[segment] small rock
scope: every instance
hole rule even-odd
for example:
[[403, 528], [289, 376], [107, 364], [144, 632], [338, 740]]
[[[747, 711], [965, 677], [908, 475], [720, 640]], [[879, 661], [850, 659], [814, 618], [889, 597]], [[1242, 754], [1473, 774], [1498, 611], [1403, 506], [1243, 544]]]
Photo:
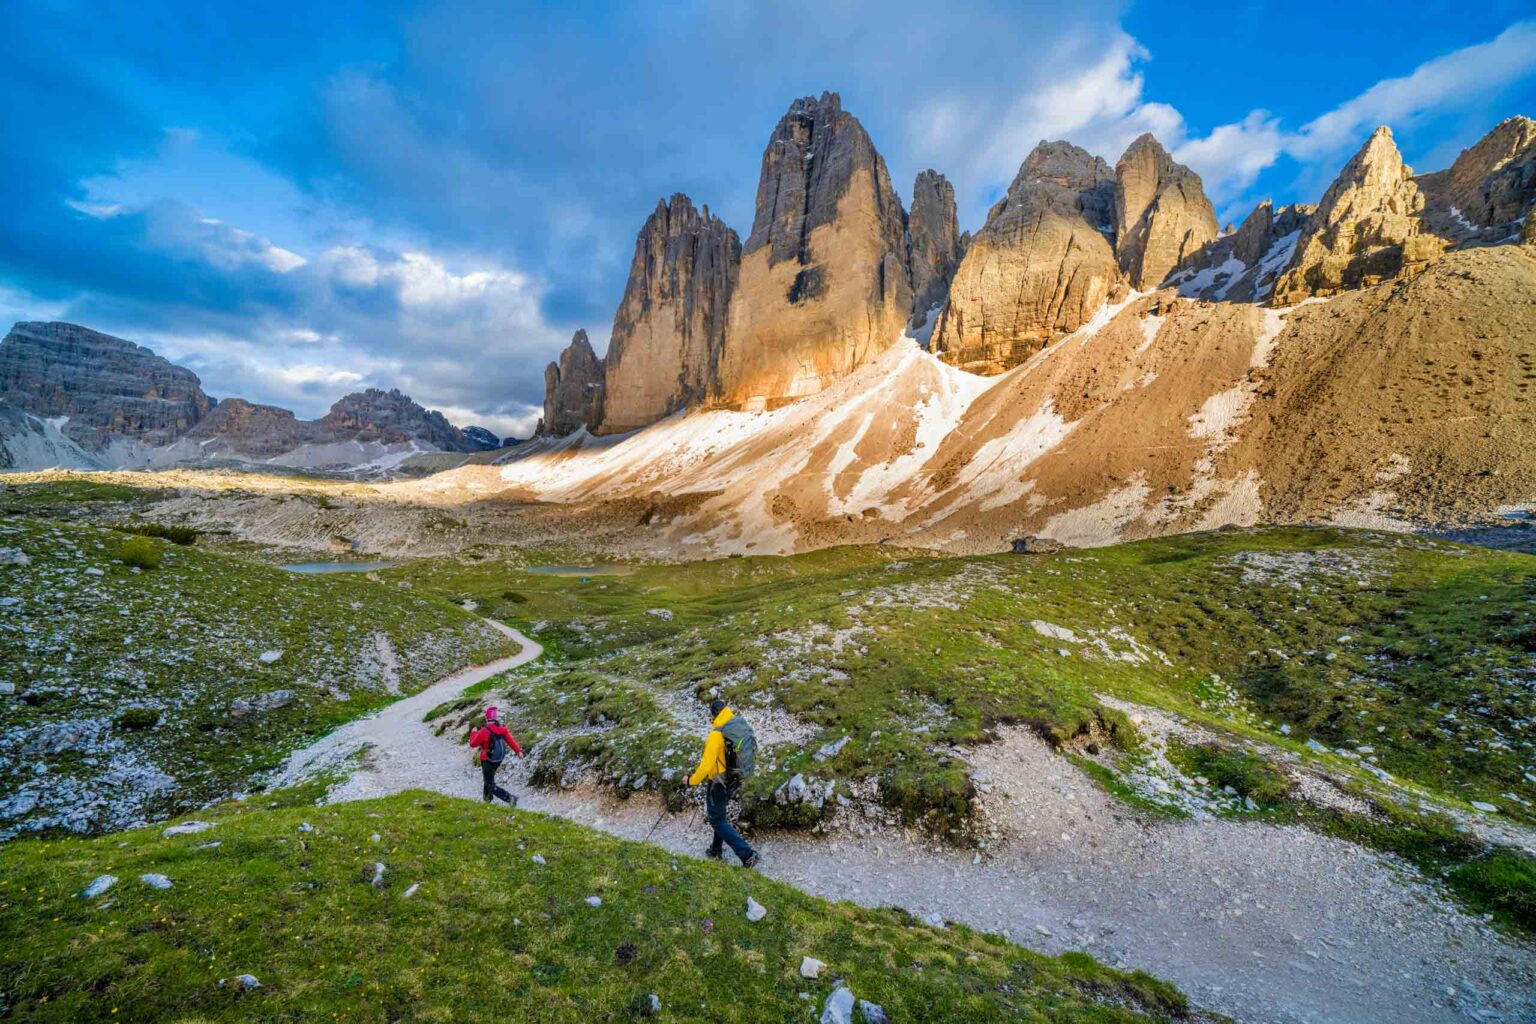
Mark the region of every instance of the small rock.
[[824, 761], [836, 756], [841, 752], [851, 739], [847, 734], [839, 739], [826, 744], [819, 748], [813, 756], [816, 761]]
[[1487, 813], [1498, 813], [1500, 809], [1495, 805], [1481, 801], [1471, 801], [1471, 806], [1475, 809]]
[[381, 834], [375, 833], [370, 836], [370, 842], [377, 843], [381, 842]]
[[235, 977], [236, 987], [241, 991], [252, 991], [260, 987], [260, 982], [253, 974], [242, 974]]
[[28, 555], [16, 548], [0, 548], [0, 565], [28, 566], [31, 560]]
[[672, 621], [674, 617], [673, 613], [670, 609], [657, 608], [647, 609], [647, 614], [658, 618], [664, 621]]
[[922, 919], [923, 923], [934, 928], [944, 929], [946, 925], [943, 917], [935, 911], [926, 915]]
[[140, 880], [145, 884], [157, 889], [168, 889], [172, 888], [173, 883], [168, 877], [162, 874], [154, 873], [148, 873], [140, 875]]
[[1040, 935], [1046, 937], [1051, 937], [1052, 933], [1046, 926], [1036, 924], [1035, 929]]
[[82, 899], [92, 899], [105, 893], [118, 881], [117, 877], [109, 874], [99, 876], [91, 881], [79, 895]]
[[376, 891], [382, 890], [384, 883], [384, 876], [386, 872], [386, 865], [381, 862], [376, 862], [374, 866], [374, 873], [370, 883]]
[[821, 1024], [851, 1024], [854, 999], [852, 992], [847, 987], [839, 986], [826, 998], [820, 1018]]
[[536, 865], [545, 866], [547, 863], [545, 859], [540, 854], [536, 854], [531, 857], [531, 861]]
[[313, 826], [307, 822], [302, 822], [298, 827], [298, 831], [305, 833], [313, 832]]
[[747, 902], [746, 917], [749, 922], [756, 922], [761, 920], [766, 916], [767, 912], [765, 907], [758, 903], [753, 898], [748, 897]]
[[867, 1024], [889, 1024], [889, 1019], [882, 1006], [860, 999], [857, 1004], [861, 1016]]
[[262, 652], [259, 656], [258, 660], [264, 664], [272, 664], [282, 658], [285, 652], [280, 649], [273, 649]]
[[84, 574], [96, 577], [101, 577], [105, 575], [104, 570], [94, 567], [84, 569]]
[[191, 820], [164, 829], [162, 834], [167, 837], [181, 835], [198, 833], [215, 827], [215, 823]]
[[410, 898], [420, 887], [420, 883], [412, 883], [405, 891], [402, 895], [402, 898]]
[[827, 966], [824, 962], [812, 957], [804, 956], [799, 969], [800, 976], [807, 979], [815, 979], [820, 976], [820, 972]]
[[660, 999], [655, 993], [647, 995], [641, 1011], [643, 1016], [654, 1016], [660, 1013], [662, 1008]]
[[598, 896], [594, 895], [586, 898], [585, 901], [589, 906], [596, 908], [602, 906], [602, 899]]

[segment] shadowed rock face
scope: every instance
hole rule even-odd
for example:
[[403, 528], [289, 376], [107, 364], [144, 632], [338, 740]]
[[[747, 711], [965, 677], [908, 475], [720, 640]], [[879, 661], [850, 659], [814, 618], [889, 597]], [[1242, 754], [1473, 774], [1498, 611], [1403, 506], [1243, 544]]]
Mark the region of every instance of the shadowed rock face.
[[423, 441], [444, 450], [471, 450], [461, 431], [449, 423], [441, 412], [427, 410], [397, 389], [387, 391], [371, 388], [342, 397], [317, 423], [330, 439], [366, 442], [397, 443], [413, 440]]
[[917, 176], [913, 189], [913, 203], [909, 218], [910, 260], [913, 292], [912, 327], [916, 328], [925, 320], [929, 311], [945, 302], [949, 287], [970, 238], [959, 233], [953, 187], [943, 175], [926, 169]]
[[985, 225], [970, 243], [951, 286], [949, 300], [934, 334], [933, 348], [949, 362], [974, 372], [998, 373], [1021, 362], [1052, 339], [1083, 325], [1122, 279], [1112, 244], [1116, 181], [1106, 162], [1067, 142], [1041, 142], [1025, 161], [1005, 197], [990, 210]]
[[639, 233], [624, 296], [616, 314], [605, 369], [602, 421], [598, 433], [619, 433], [647, 426], [682, 408], [702, 402], [715, 375], [725, 336], [728, 306], [740, 271], [741, 245], [736, 233], [705, 208], [701, 214], [686, 195], [676, 194], [667, 202], [659, 202]]
[[546, 436], [560, 437], [601, 422], [603, 403], [604, 364], [594, 353], [585, 330], [578, 330], [569, 345], [562, 352], [558, 361], [550, 363], [545, 369], [545, 388], [544, 415], [535, 433]]
[[214, 402], [202, 391], [198, 376], [137, 344], [76, 325], [62, 322], [20, 322], [0, 343], [0, 396], [28, 413], [45, 418], [69, 417], [63, 434], [89, 450], [101, 450], [113, 436], [138, 440], [150, 445], [165, 445], [191, 428], [207, 415]]
[[843, 109], [835, 92], [795, 101], [774, 130], [763, 157], [752, 232], [745, 245], [711, 404], [735, 408], [771, 408], [818, 391], [879, 354], [898, 338], [913, 306], [906, 250], [906, 218], [883, 161], [860, 123]]
[[1312, 296], [1330, 296], [1344, 290], [1368, 286], [1418, 270], [1444, 250], [1445, 242], [1421, 231], [1425, 197], [1401, 157], [1389, 128], [1379, 127], [1326, 192], [1302, 233], [1292, 261], [1275, 285], [1272, 301], [1275, 306], [1288, 306]]
[[1151, 134], [1143, 134], [1130, 145], [1116, 166], [1116, 253], [1120, 267], [1133, 287], [1144, 291], [1156, 287], [1179, 265], [1219, 235], [1214, 213], [1197, 174], [1175, 161]]

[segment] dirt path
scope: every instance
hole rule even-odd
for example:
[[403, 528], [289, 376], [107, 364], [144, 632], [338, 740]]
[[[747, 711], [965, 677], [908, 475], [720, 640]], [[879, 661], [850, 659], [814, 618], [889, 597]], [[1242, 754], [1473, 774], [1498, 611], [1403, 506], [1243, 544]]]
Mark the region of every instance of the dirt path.
[[[434, 707], [457, 696], [466, 688], [542, 656], [543, 647], [517, 630], [487, 617], [484, 621], [523, 646], [518, 654], [457, 672], [410, 696], [388, 705], [369, 716], [347, 723], [313, 744], [291, 754], [281, 770], [268, 781], [269, 788], [291, 785], [315, 773], [341, 765], [360, 750], [366, 750], [363, 770], [357, 772], [330, 794], [332, 800], [364, 799], [418, 786], [435, 788], [419, 774], [445, 768], [445, 748], [423, 721], [423, 716]], [[455, 767], [471, 768], [467, 754], [451, 761]], [[479, 796], [478, 775], [472, 796]]]
[[[1536, 1020], [1536, 947], [1504, 936], [1454, 907], [1395, 860], [1301, 829], [1221, 820], [1169, 821], [1141, 816], [1117, 801], [1033, 735], [1020, 730], [975, 752], [975, 767], [991, 778], [988, 812], [1005, 836], [979, 858], [886, 829], [849, 829], [830, 839], [775, 834], [763, 840], [764, 873], [819, 896], [942, 916], [1052, 954], [1078, 948], [1119, 967], [1143, 969], [1179, 984], [1195, 1003], [1250, 1024], [1340, 1024]], [[364, 742], [372, 743], [360, 769], [330, 794], [331, 801], [362, 799], [419, 787], [473, 800], [480, 797], [479, 775], [456, 739], [435, 736], [420, 716], [462, 687], [537, 656], [538, 646], [512, 631], [527, 646], [522, 655], [460, 674], [293, 755], [299, 775], [342, 760]], [[547, 812], [686, 854], [702, 853], [708, 830], [698, 814], [667, 815], [656, 829], [658, 803], [640, 796], [622, 801], [603, 791], [529, 789], [523, 762], [513, 762], [502, 776], [526, 809]]]

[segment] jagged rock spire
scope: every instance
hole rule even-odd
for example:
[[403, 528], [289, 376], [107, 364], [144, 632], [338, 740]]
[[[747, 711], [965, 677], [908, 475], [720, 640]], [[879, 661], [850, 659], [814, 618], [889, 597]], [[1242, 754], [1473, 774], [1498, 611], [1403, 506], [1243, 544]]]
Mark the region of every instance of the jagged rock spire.
[[557, 362], [551, 362], [545, 369], [544, 415], [537, 431], [541, 435], [558, 437], [567, 435], [585, 427], [589, 428], [600, 422], [603, 403], [604, 365], [592, 348], [585, 330], [577, 330], [571, 342], [562, 352]]

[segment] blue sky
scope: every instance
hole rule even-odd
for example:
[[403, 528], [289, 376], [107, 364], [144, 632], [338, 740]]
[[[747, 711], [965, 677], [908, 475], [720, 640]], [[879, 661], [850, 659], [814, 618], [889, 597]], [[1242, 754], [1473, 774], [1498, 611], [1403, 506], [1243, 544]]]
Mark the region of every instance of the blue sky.
[[198, 371], [210, 393], [282, 404], [310, 416], [361, 385], [398, 386], [457, 420], [525, 434], [542, 394], [542, 368], [579, 326], [602, 348], [623, 286], [636, 232], [658, 197], [682, 190], [748, 234], [762, 145], [792, 98], [833, 88], [869, 130], [904, 198], [917, 171], [933, 166], [955, 181], [963, 227], [976, 228], [1037, 140], [1065, 137], [1113, 161], [1133, 136], [1150, 129], [1203, 176], [1222, 220], [1238, 220], [1259, 199], [1314, 200], [1377, 123], [1391, 124], [1410, 164], [1439, 169], [1506, 115], [1536, 115], [1536, 11], [1530, 3], [1115, 3], [819, 2], [563, 3], [454, 2], [198, 3], [13, 0], [0, 6], [0, 59], [9, 74], [0, 99], [0, 319], [69, 319], [139, 341]]

